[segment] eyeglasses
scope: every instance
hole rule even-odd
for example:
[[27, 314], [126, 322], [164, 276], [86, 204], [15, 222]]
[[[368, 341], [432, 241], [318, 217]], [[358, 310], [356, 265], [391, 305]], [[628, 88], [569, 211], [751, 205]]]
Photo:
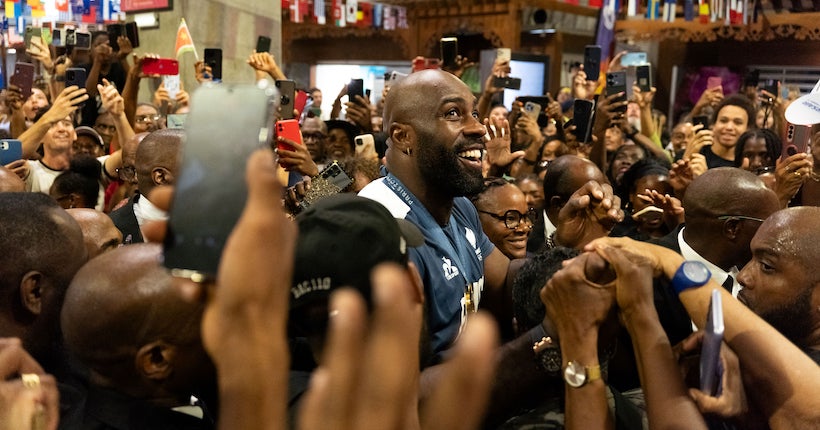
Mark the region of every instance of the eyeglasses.
[[128, 181], [136, 178], [136, 171], [134, 167], [130, 166], [125, 166], [115, 169], [115, 170], [119, 178], [124, 181]]
[[159, 121], [162, 117], [163, 116], [156, 114], [158, 115], [139, 115], [135, 117], [136, 122], [141, 123], [151, 123]]
[[719, 220], [746, 220], [760, 222], [764, 222], [765, 220], [763, 219], [752, 217], [740, 215], [722, 215], [715, 217]]
[[94, 125], [94, 129], [105, 131], [116, 132], [116, 126], [103, 124], [98, 124]]
[[536, 218], [536, 214], [534, 210], [529, 210], [525, 215], [516, 210], [508, 210], [502, 215], [500, 215], [490, 212], [479, 210], [477, 211], [491, 216], [503, 222], [508, 229], [515, 229], [519, 227], [521, 223], [526, 221], [531, 228], [534, 223]]

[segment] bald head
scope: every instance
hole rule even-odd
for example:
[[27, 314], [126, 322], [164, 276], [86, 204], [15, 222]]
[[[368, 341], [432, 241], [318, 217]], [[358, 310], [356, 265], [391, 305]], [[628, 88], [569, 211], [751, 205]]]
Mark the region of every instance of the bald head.
[[799, 263], [810, 274], [815, 282], [820, 281], [820, 273], [816, 271], [817, 263], [820, 259], [820, 207], [808, 206], [801, 206], [784, 209], [774, 213], [761, 225], [755, 238], [766, 237], [771, 240], [772, 245], [784, 258], [791, 259]]
[[3, 166], [0, 166], [0, 193], [7, 192], [21, 192], [25, 191], [25, 184], [15, 173]]
[[173, 345], [198, 344], [202, 305], [182, 301], [172, 286], [170, 274], [159, 264], [161, 246], [153, 244], [136, 244], [107, 252], [88, 262], [76, 275], [67, 292], [61, 318], [66, 346], [94, 371], [107, 379], [109, 383], [121, 387], [140, 379], [135, 368], [135, 359], [142, 347], [160, 341]]
[[779, 209], [778, 200], [774, 192], [767, 188], [761, 179], [750, 172], [737, 168], [726, 167], [710, 169], [693, 181], [688, 188], [683, 202], [687, 226], [698, 217], [713, 217], [721, 215], [741, 215], [764, 219]]
[[589, 181], [596, 181], [600, 183], [608, 183], [606, 177], [596, 165], [589, 160], [573, 155], [564, 155], [557, 158], [549, 164], [543, 183], [545, 205], [549, 217], [553, 223], [557, 222], [557, 215], [563, 205], [568, 201], [572, 194]]
[[56, 336], [59, 332], [59, 314], [66, 288], [76, 272], [87, 259], [80, 226], [52, 199], [43, 193], [0, 193], [0, 277], [0, 337], [18, 336], [22, 339], [24, 347], [43, 365], [56, 357], [50, 349], [56, 341]]
[[122, 234], [116, 227], [110, 217], [96, 210], [87, 208], [77, 208], [66, 210], [79, 224], [83, 234], [84, 243], [87, 250], [89, 259], [107, 251], [114, 249], [122, 243]]
[[388, 130], [392, 124], [397, 123], [408, 124], [423, 118], [425, 113], [430, 114], [431, 103], [435, 106], [441, 93], [448, 90], [453, 86], [466, 88], [466, 85], [452, 74], [438, 70], [423, 70], [409, 75], [390, 88], [385, 101], [384, 110], [384, 120]]
[[155, 187], [159, 185], [172, 185], [178, 170], [179, 154], [184, 137], [184, 131], [180, 129], [162, 129], [150, 133], [140, 142], [136, 151], [135, 164], [139, 191], [146, 196]]

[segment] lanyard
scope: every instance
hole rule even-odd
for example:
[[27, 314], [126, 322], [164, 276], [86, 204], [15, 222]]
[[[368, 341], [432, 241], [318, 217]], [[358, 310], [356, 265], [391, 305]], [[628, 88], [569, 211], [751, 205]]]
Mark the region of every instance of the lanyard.
[[[474, 312], [477, 300], [473, 299], [474, 295], [472, 283], [467, 279], [465, 271], [471, 268], [468, 264], [469, 260], [465, 257], [464, 252], [471, 252], [471, 247], [467, 242], [465, 237], [453, 228], [456, 223], [452, 212], [447, 226], [442, 228], [422, 204], [416, 205], [417, 201], [416, 197], [409, 191], [404, 186], [394, 175], [388, 174], [385, 178], [384, 183], [411, 208], [411, 212], [420, 229], [426, 234], [432, 235], [434, 247], [440, 247], [442, 252], [454, 260], [455, 265], [459, 270], [459, 274], [463, 279], [465, 287], [465, 297]], [[449, 235], [445, 230], [449, 230]]]

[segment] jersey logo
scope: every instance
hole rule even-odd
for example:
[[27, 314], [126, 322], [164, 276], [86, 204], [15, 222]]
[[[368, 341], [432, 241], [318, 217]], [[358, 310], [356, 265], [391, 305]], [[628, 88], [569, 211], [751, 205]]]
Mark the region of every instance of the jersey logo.
[[450, 280], [459, 275], [459, 271], [457, 267], [452, 264], [451, 260], [445, 257], [441, 257], [444, 263], [442, 266], [446, 280]]

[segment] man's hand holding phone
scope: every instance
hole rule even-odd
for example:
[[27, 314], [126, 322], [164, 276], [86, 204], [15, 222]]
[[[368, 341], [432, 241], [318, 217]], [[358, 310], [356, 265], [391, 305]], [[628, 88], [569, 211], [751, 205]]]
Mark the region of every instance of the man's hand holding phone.
[[354, 100], [346, 103], [346, 116], [348, 120], [352, 121], [364, 132], [372, 132], [372, 116], [371, 105], [368, 98], [356, 95]]
[[51, 108], [40, 118], [49, 123], [59, 121], [77, 110], [78, 106], [89, 99], [86, 88], [81, 88], [77, 86], [69, 86], [64, 89], [53, 102]]
[[115, 86], [106, 79], [103, 79], [103, 85], [97, 85], [98, 93], [100, 94], [103, 106], [106, 110], [115, 116], [123, 115], [124, 109], [124, 101], [122, 97]]
[[194, 64], [195, 74], [195, 78], [199, 84], [212, 81], [213, 77], [212, 70], [210, 66], [206, 65], [204, 61], [200, 60]]
[[157, 54], [149, 53], [139, 56], [136, 52], [133, 56], [133, 61], [134, 65], [129, 69], [129, 74], [130, 74], [138, 79], [147, 78], [157, 78], [161, 75], [151, 74], [147, 74], [143, 73], [142, 69], [143, 64], [146, 59], [157, 59], [161, 57]]
[[117, 38], [117, 42], [119, 47], [119, 49], [116, 53], [120, 61], [125, 60], [133, 51], [133, 47], [131, 41], [126, 35], [122, 35]]
[[50, 73], [53, 73], [54, 69], [54, 65], [52, 60], [51, 53], [48, 46], [43, 42], [42, 37], [33, 37], [31, 40], [31, 48], [26, 50], [26, 53], [43, 65], [44, 69]]
[[318, 175], [319, 171], [318, 167], [312, 159], [310, 154], [306, 146], [281, 136], [277, 138], [277, 153], [279, 157], [279, 163], [287, 172], [295, 171], [307, 176], [312, 177]]
[[287, 79], [283, 72], [276, 62], [272, 54], [265, 52], [258, 53], [254, 51], [248, 58], [247, 63], [254, 69], [268, 73], [274, 80], [283, 80]]

